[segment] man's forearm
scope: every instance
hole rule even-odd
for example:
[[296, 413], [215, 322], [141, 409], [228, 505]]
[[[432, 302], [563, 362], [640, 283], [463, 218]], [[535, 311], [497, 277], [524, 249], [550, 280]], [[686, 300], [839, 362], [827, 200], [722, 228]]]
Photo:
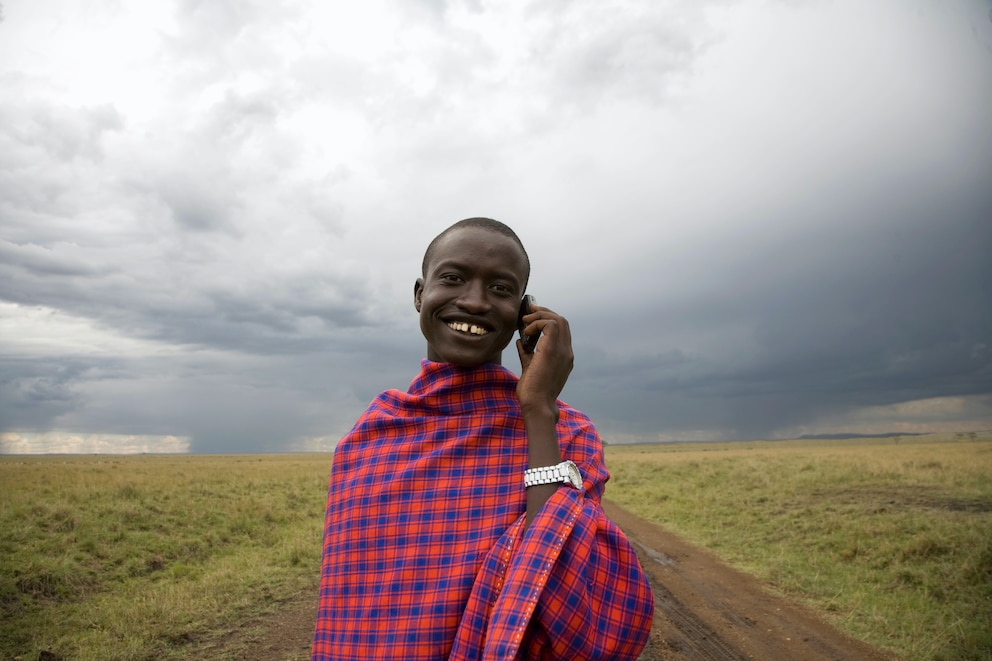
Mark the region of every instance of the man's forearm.
[[[556, 428], [558, 416], [558, 410], [543, 409], [545, 410], [523, 410], [524, 422], [527, 434], [528, 450], [528, 468], [536, 468], [556, 465], [562, 462], [562, 458], [558, 444]], [[527, 510], [526, 523], [529, 524], [560, 485], [556, 483], [537, 485], [527, 488], [526, 500]]]

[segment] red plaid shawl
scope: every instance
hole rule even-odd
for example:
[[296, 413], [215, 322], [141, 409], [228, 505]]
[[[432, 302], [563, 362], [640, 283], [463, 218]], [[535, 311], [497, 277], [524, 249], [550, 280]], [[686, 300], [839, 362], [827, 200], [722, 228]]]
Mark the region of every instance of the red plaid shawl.
[[562, 455], [578, 464], [584, 476], [584, 490], [560, 487], [522, 536], [525, 508], [523, 473], [527, 465], [526, 439], [515, 391], [517, 376], [496, 364], [470, 369], [425, 360], [408, 392], [387, 391], [378, 396], [335, 450], [327, 504], [319, 607], [312, 651], [313, 659], [343, 661], [390, 659], [403, 661], [493, 659], [635, 659], [646, 642], [652, 620], [653, 600], [649, 585], [625, 536], [601, 511], [600, 502], [607, 476], [598, 434], [586, 415], [562, 403], [558, 432]]

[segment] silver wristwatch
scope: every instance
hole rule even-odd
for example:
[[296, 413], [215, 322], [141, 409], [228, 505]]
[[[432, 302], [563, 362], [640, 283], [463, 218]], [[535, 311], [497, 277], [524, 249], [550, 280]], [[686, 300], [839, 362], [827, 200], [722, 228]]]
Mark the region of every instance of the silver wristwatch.
[[524, 474], [524, 480], [525, 488], [537, 485], [556, 483], [563, 483], [577, 489], [582, 489], [582, 479], [580, 471], [574, 462], [567, 460], [557, 465], [527, 469]]

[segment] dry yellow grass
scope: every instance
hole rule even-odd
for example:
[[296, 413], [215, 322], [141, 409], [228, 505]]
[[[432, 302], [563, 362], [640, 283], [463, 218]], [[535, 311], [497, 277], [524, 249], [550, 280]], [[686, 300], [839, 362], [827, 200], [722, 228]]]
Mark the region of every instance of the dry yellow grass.
[[[248, 455], [244, 456], [0, 457], [0, 650], [9, 657], [35, 658], [44, 650], [75, 659], [197, 658], [197, 651], [248, 617], [279, 608], [289, 597], [317, 589], [320, 541], [330, 455]], [[660, 446], [610, 446], [606, 456], [613, 475], [607, 494], [618, 503], [699, 543], [786, 593], [808, 601], [859, 638], [894, 650], [906, 659], [992, 659], [992, 477], [992, 440], [950, 436], [944, 439], [779, 442]]]
[[197, 645], [229, 630], [241, 619], [278, 608], [283, 601], [309, 590], [316, 596], [323, 512], [330, 455], [260, 455], [246, 456], [0, 457], [0, 646], [6, 658], [36, 658], [43, 650], [74, 659], [138, 659], [195, 658]]
[[840, 441], [769, 442], [609, 447], [607, 457], [613, 476], [608, 495], [631, 510], [715, 551], [733, 564], [764, 579], [783, 592], [809, 602], [857, 637], [892, 650], [907, 660], [992, 659], [992, 481], [992, 439], [953, 435], [942, 438], [918, 437]]

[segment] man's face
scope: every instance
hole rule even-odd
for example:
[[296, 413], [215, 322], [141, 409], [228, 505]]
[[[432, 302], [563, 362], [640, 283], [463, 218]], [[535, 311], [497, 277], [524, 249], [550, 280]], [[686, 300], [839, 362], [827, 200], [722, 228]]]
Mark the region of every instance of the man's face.
[[465, 366], [476, 366], [486, 362], [500, 363], [501, 351], [510, 343], [516, 330], [519, 307], [528, 274], [525, 256], [515, 240], [499, 233], [476, 227], [466, 227], [453, 230], [443, 236], [436, 246], [423, 279], [418, 279], [415, 288], [415, 306], [420, 314], [420, 326], [428, 344], [427, 359]]

